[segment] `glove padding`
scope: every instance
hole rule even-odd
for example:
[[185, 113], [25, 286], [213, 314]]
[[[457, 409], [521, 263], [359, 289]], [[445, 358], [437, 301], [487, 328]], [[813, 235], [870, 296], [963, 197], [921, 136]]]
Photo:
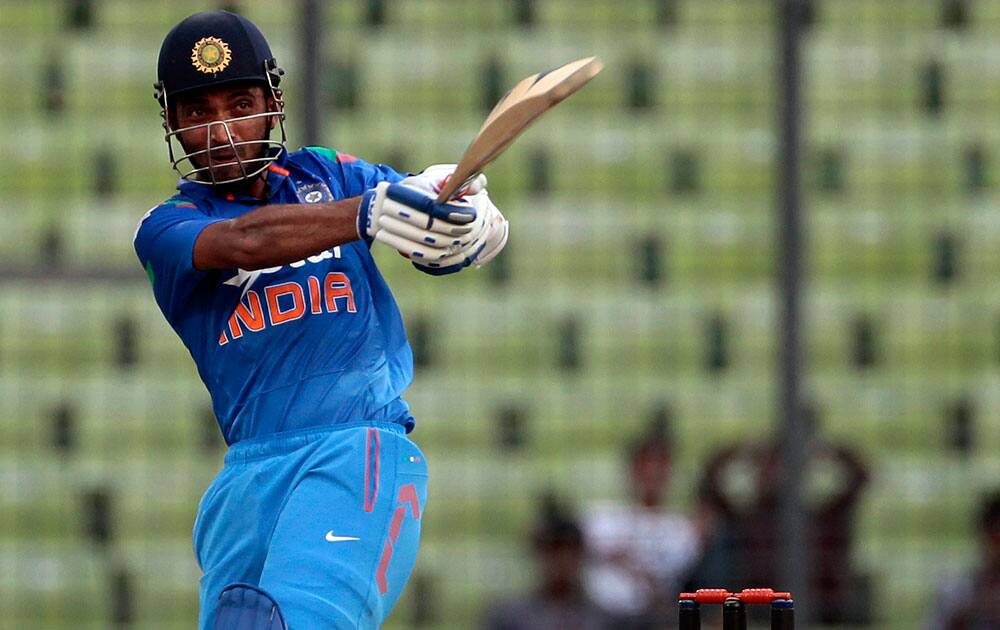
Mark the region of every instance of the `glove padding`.
[[367, 240], [377, 240], [394, 248], [411, 260], [447, 266], [466, 256], [459, 253], [482, 246], [486, 224], [484, 215], [467, 199], [457, 199], [445, 204], [436, 204], [433, 197], [414, 187], [398, 183], [381, 182], [363, 195], [359, 208], [358, 223], [358, 235]]
[[[483, 238], [462, 246], [454, 255], [432, 262], [413, 261], [414, 267], [423, 272], [433, 275], [445, 275], [457, 272], [472, 264], [478, 268], [490, 261], [504, 248], [508, 237], [509, 229], [507, 221], [489, 198], [486, 190], [487, 180], [485, 174], [479, 173], [457, 191], [456, 198], [464, 198], [473, 205], [484, 219], [484, 231]], [[410, 176], [400, 182], [420, 189], [428, 194], [436, 197], [448, 177], [452, 175], [457, 166], [456, 164], [437, 164], [426, 168], [418, 174]]]
[[503, 248], [507, 242], [509, 231], [509, 223], [489, 198], [487, 191], [483, 190], [479, 193], [463, 197], [476, 208], [477, 213], [483, 220], [485, 224], [480, 237], [461, 247], [453, 255], [431, 262], [412, 262], [419, 271], [433, 275], [445, 275], [457, 272], [472, 264], [479, 268], [494, 258]]

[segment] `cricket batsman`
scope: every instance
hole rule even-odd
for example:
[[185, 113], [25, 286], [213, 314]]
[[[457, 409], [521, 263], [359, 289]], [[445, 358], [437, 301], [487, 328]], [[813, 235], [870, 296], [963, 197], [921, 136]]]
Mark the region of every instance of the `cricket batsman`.
[[467, 183], [459, 200], [437, 205], [432, 197], [455, 166], [438, 164], [410, 177], [325, 147], [287, 151], [280, 70], [263, 35], [250, 21], [233, 13], [214, 11], [188, 16], [167, 34], [159, 54], [156, 90], [172, 164], [181, 176], [177, 194], [148, 212], [139, 223], [133, 244], [162, 313], [188, 349], [209, 392], [228, 449], [223, 468], [201, 499], [193, 533], [197, 561], [205, 574], [200, 583], [200, 628], [228, 630], [376, 628], [395, 605], [415, 562], [427, 489], [427, 462], [408, 436], [415, 423], [402, 394], [412, 380], [412, 354], [396, 303], [369, 250], [375, 241], [396, 249], [424, 273], [440, 276], [487, 263], [505, 244], [509, 225], [488, 196], [483, 175]]

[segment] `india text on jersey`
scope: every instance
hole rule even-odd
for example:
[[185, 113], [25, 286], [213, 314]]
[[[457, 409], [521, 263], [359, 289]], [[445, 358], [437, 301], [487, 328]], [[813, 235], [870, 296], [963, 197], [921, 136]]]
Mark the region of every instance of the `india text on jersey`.
[[[305, 316], [307, 312], [314, 315], [339, 312], [343, 309], [352, 314], [357, 311], [349, 277], [342, 272], [329, 272], [325, 276], [315, 275], [307, 276], [305, 285], [292, 281], [265, 286], [261, 292], [249, 289], [261, 275], [274, 273], [280, 270], [282, 266], [252, 271], [238, 270], [238, 274], [224, 284], [244, 287], [240, 302], [228, 320], [226, 330], [221, 332], [218, 343], [223, 345], [243, 337], [244, 332], [260, 332], [268, 326], [275, 326], [297, 320]], [[294, 268], [302, 267], [307, 263], [318, 263], [324, 260], [341, 257], [341, 248], [337, 247], [289, 265]], [[338, 304], [338, 299], [344, 300]]]
[[346, 274], [339, 272], [330, 272], [322, 279], [314, 275], [307, 276], [307, 286], [292, 281], [266, 286], [263, 290], [263, 297], [255, 290], [248, 290], [228, 321], [227, 329], [220, 334], [219, 345], [223, 345], [243, 337], [245, 331], [253, 333], [262, 331], [268, 326], [276, 326], [300, 319], [308, 313], [315, 315], [340, 312], [341, 308], [352, 314], [357, 311], [350, 280]]

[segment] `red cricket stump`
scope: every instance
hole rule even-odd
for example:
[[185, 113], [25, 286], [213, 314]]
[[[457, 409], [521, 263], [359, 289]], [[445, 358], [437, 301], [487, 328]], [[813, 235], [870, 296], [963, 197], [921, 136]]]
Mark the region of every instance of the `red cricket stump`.
[[752, 604], [769, 604], [771, 608], [771, 630], [794, 630], [794, 607], [791, 594], [787, 592], [776, 592], [769, 588], [754, 588], [735, 593], [730, 592], [725, 589], [700, 589], [693, 593], [680, 593], [679, 598], [679, 630], [701, 630], [700, 604], [721, 604], [723, 608], [723, 630], [747, 630], [746, 606]]

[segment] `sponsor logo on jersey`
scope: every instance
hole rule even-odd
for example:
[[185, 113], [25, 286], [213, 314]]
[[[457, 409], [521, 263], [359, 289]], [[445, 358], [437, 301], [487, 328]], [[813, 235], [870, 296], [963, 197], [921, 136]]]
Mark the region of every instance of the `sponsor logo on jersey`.
[[[243, 294], [244, 298], [249, 289], [260, 276], [264, 274], [271, 274], [280, 271], [284, 266], [273, 267], [250, 271], [238, 269], [236, 275], [223, 283], [226, 285], [243, 287]], [[302, 260], [291, 263], [287, 266], [294, 268], [300, 268], [309, 263], [319, 263], [325, 260], [332, 259], [340, 259], [342, 255], [340, 247], [338, 246]]]

